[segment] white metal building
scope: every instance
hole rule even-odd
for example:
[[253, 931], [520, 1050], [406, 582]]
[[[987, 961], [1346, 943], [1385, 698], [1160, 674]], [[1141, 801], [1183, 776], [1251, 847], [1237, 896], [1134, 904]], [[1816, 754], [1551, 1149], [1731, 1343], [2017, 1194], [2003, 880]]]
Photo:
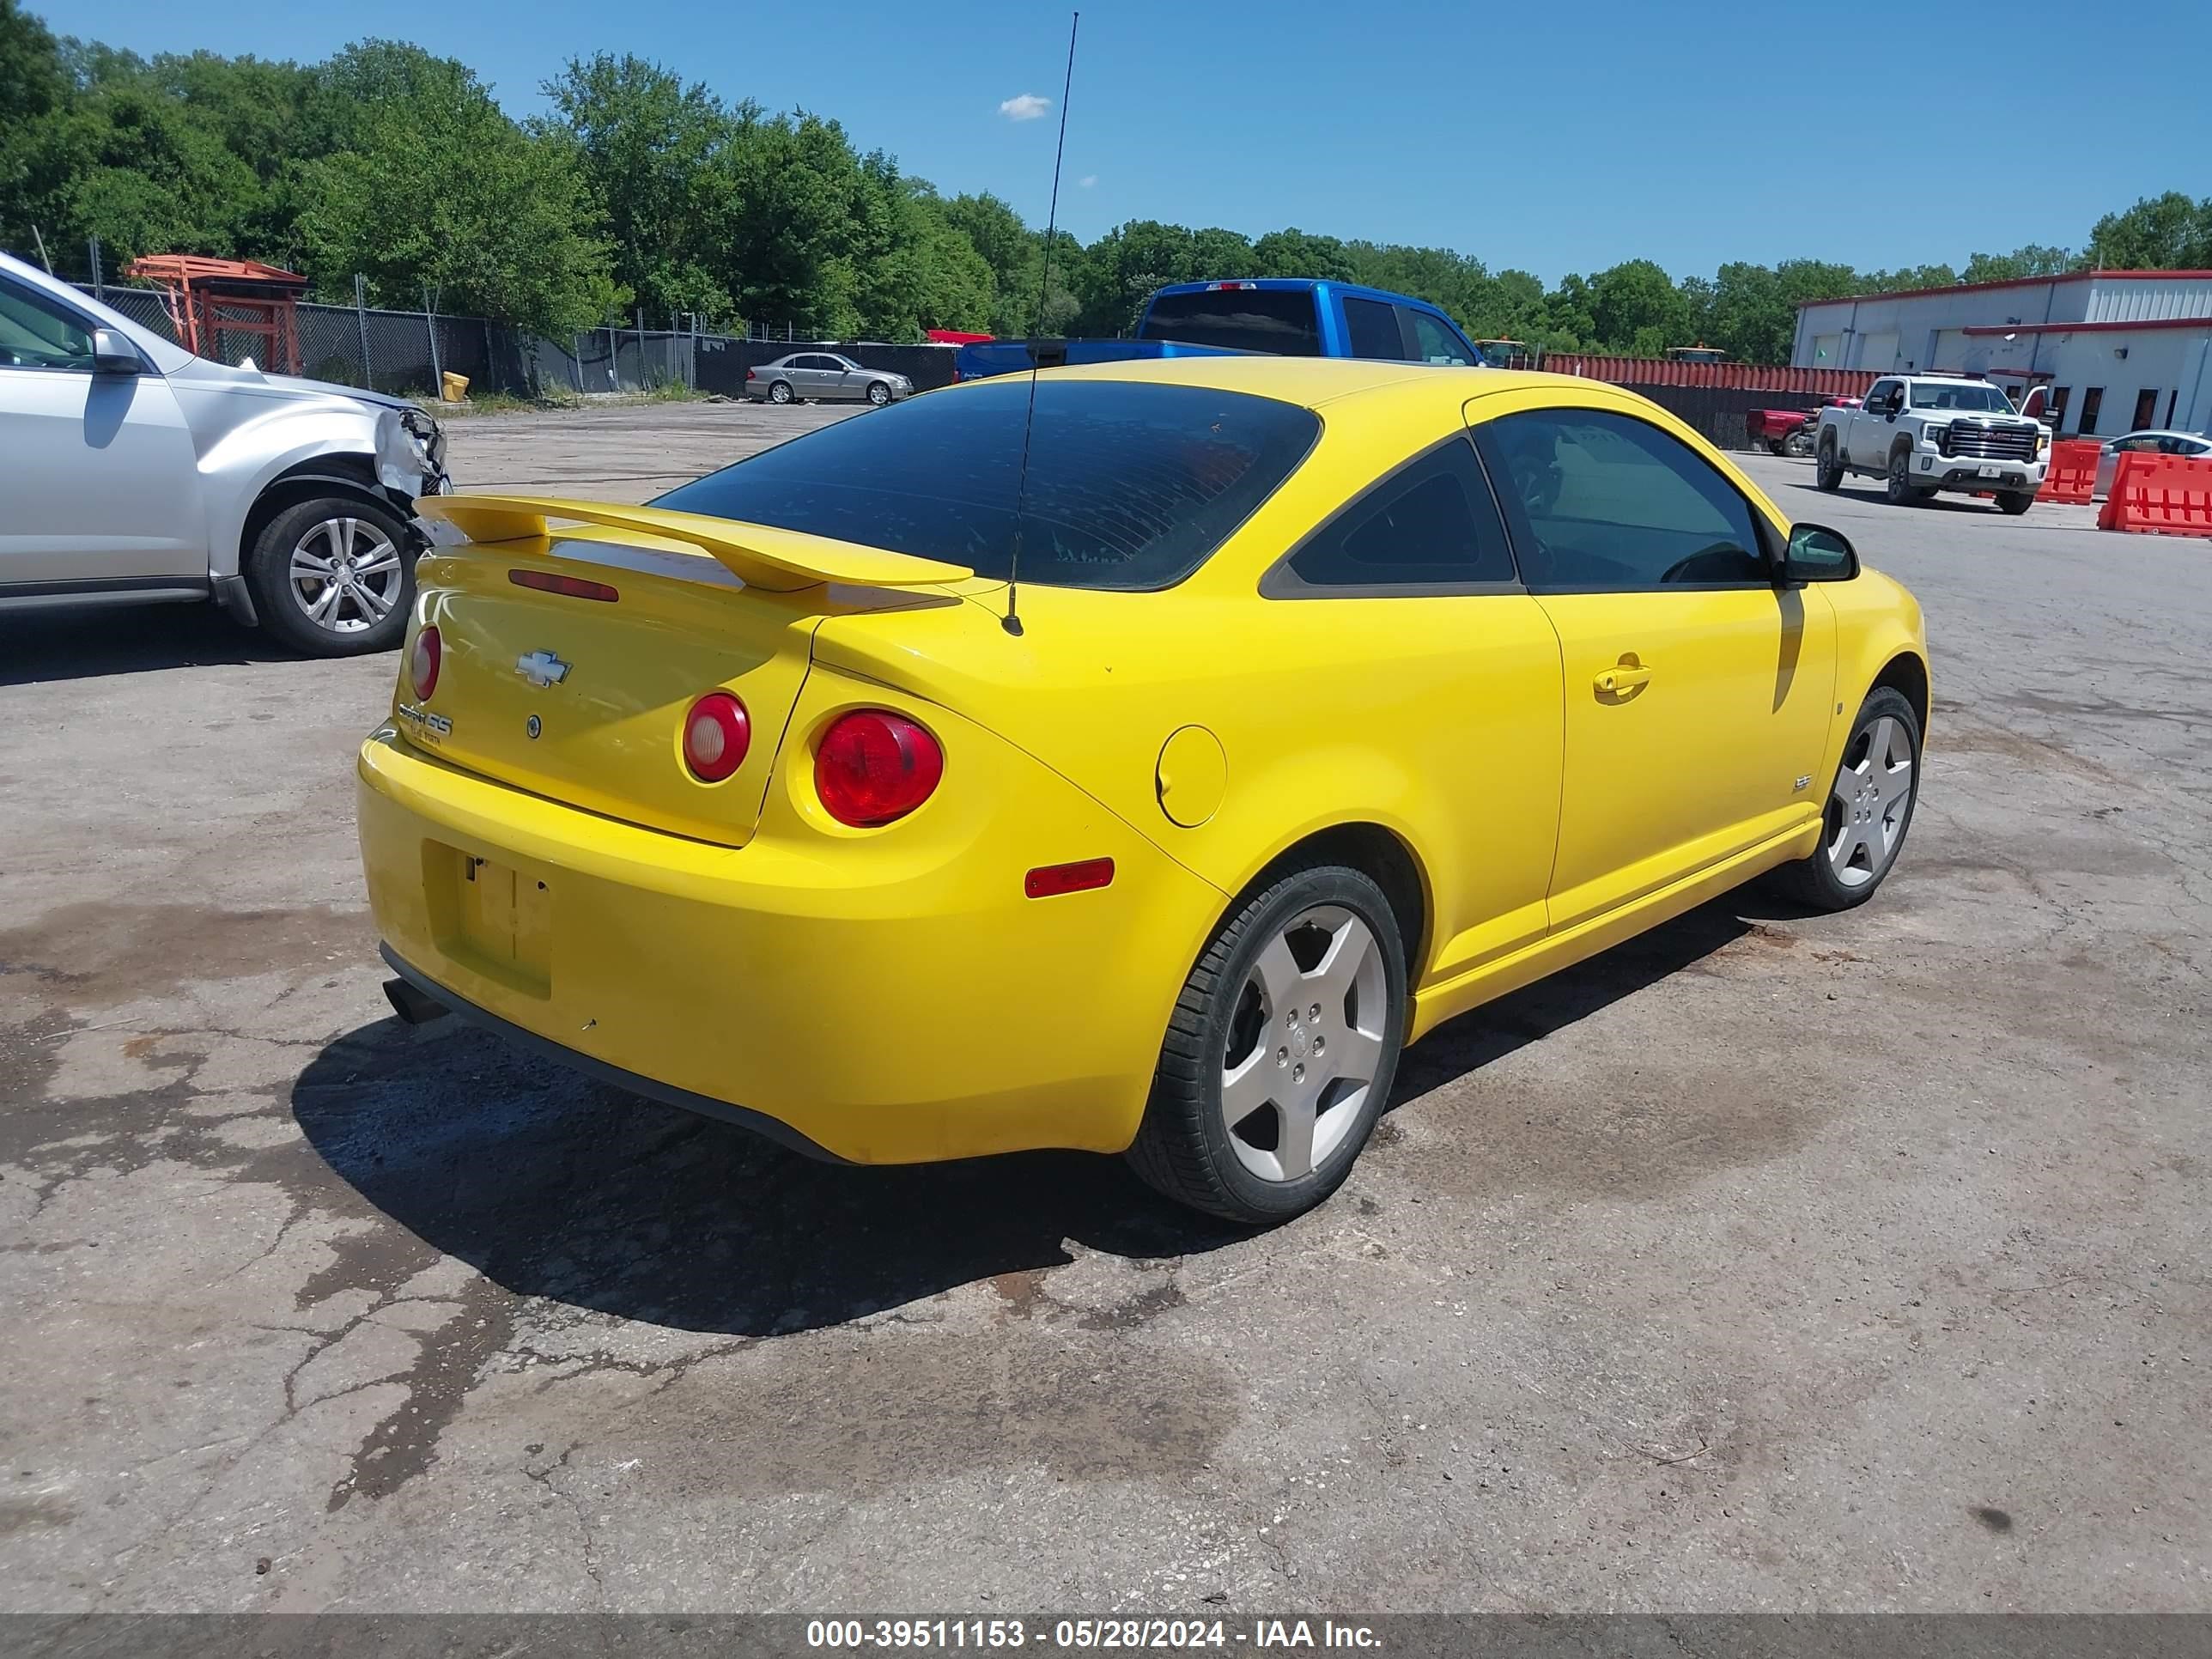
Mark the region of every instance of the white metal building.
[[2212, 433], [2212, 271], [2104, 271], [1807, 302], [1798, 308], [1792, 365], [1898, 372], [1965, 372], [1984, 374], [2016, 393], [2033, 383], [2049, 382], [2061, 434], [2110, 436], [2146, 426]]

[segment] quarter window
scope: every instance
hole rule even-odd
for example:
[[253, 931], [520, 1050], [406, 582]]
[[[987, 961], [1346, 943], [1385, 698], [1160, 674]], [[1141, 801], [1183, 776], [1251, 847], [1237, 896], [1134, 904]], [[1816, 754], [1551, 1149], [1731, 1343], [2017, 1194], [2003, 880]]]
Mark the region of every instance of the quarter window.
[[1771, 578], [1750, 505], [1722, 474], [1680, 441], [1640, 419], [1607, 411], [1555, 408], [1503, 416], [1474, 428], [1476, 440], [1502, 497], [1528, 583], [1537, 591], [1630, 591], [1663, 587], [1766, 586]]
[[1288, 567], [1300, 585], [1316, 587], [1433, 586], [1513, 582], [1516, 573], [1503, 524], [1475, 454], [1464, 437], [1454, 436], [1364, 492], [1307, 540], [1290, 559]]
[[70, 314], [34, 293], [0, 281], [0, 368], [91, 371], [94, 359], [90, 331]]

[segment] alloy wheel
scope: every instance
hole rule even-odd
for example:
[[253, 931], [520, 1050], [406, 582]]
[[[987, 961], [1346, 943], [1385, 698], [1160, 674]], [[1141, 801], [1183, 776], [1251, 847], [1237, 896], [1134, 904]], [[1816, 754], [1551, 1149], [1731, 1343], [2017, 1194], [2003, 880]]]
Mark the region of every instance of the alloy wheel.
[[356, 634], [372, 628], [388, 616], [402, 597], [405, 574], [398, 546], [376, 524], [364, 519], [345, 516], [324, 520], [310, 526], [294, 546], [289, 561], [288, 582], [299, 611], [315, 626], [335, 635]]
[[1280, 1183], [1299, 1180], [1327, 1163], [1358, 1121], [1384, 1057], [1389, 985], [1380, 945], [1367, 924], [1346, 907], [1321, 904], [1299, 913], [1272, 937], [1254, 962], [1231, 1023], [1221, 1073], [1221, 1112], [1230, 1146], [1244, 1169], [1262, 1180]]
[[1879, 878], [1895, 855], [1903, 836], [1912, 797], [1915, 768], [1911, 738], [1900, 720], [1885, 714], [1869, 723], [1838, 770], [1826, 810], [1824, 853], [1836, 880], [1847, 890], [1863, 886]]

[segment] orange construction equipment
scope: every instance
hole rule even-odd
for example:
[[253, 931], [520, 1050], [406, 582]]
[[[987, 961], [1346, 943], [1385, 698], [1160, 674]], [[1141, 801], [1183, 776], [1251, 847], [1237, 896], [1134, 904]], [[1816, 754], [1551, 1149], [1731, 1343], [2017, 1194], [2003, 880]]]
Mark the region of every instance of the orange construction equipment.
[[2120, 454], [2114, 482], [2097, 520], [2099, 528], [2212, 538], [2212, 460], [2135, 452]]
[[2038, 501], [2066, 503], [2087, 503], [2092, 501], [2094, 481], [2102, 447], [2095, 441], [2069, 441], [2054, 444], [2045, 479], [2037, 492]]
[[222, 360], [227, 355], [222, 336], [242, 336], [263, 343], [257, 353], [262, 368], [296, 374], [301, 372], [296, 305], [309, 282], [305, 276], [258, 262], [182, 254], [165, 254], [137, 258], [127, 266], [125, 275], [160, 281], [179, 343], [197, 355]]

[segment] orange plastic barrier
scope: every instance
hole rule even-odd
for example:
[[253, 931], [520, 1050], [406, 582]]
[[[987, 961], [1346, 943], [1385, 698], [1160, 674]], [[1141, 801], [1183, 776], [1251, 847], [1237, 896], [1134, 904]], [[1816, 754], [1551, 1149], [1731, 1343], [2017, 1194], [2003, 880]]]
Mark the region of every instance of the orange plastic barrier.
[[2096, 520], [2100, 528], [2212, 538], [2212, 460], [2137, 453], [2122, 453], [2112, 489]]
[[2069, 503], [2088, 503], [2091, 500], [2101, 447], [2096, 441], [2069, 441], [2054, 444], [2046, 477], [2037, 493], [2038, 501]]

